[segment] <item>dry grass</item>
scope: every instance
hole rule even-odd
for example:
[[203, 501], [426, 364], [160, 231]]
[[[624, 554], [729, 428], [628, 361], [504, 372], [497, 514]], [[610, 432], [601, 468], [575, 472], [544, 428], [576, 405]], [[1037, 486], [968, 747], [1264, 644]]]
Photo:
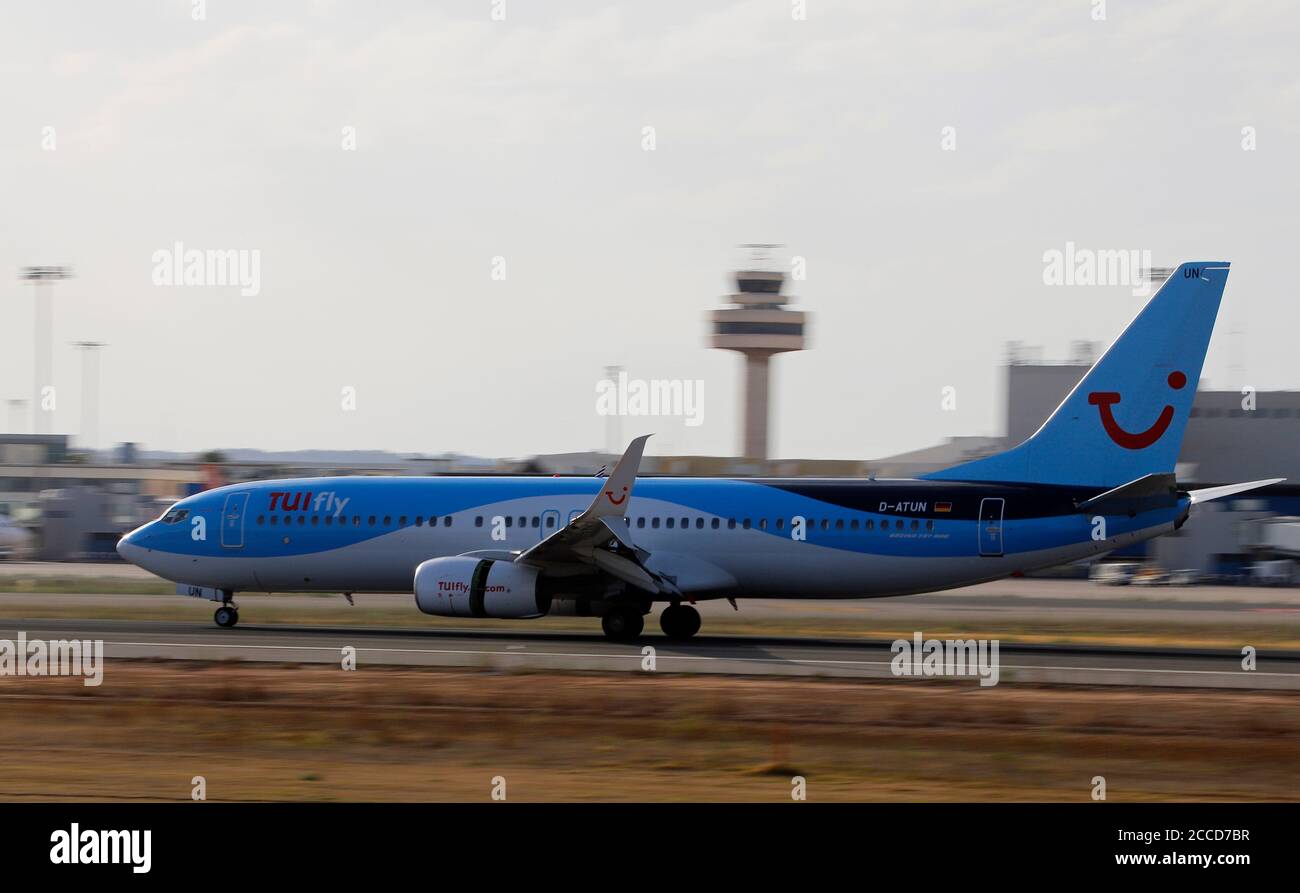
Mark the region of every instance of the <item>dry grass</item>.
[[318, 667], [134, 662], [110, 664], [101, 688], [84, 688], [77, 679], [0, 678], [0, 703], [11, 721], [0, 724], [0, 799], [188, 799], [192, 776], [203, 775], [211, 800], [488, 800], [492, 777], [503, 775], [512, 801], [602, 800], [789, 801], [792, 775], [806, 776], [810, 801], [1015, 800], [1088, 801], [1093, 776], [1106, 776], [1110, 800], [1300, 800], [1300, 695], [1285, 693], [970, 686], [933, 681], [829, 681], [367, 668], [351, 673]]

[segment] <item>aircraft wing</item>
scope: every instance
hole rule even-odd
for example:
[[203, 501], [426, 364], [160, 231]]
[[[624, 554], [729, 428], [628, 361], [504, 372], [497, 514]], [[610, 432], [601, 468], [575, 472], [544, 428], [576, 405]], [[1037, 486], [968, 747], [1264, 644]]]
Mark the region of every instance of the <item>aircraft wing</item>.
[[590, 506], [567, 525], [515, 557], [517, 563], [552, 568], [577, 565], [594, 568], [622, 581], [652, 594], [680, 594], [675, 583], [647, 568], [645, 563], [650, 554], [633, 544], [628, 535], [625, 512], [631, 497], [645, 444], [650, 435], [642, 435], [632, 441]]

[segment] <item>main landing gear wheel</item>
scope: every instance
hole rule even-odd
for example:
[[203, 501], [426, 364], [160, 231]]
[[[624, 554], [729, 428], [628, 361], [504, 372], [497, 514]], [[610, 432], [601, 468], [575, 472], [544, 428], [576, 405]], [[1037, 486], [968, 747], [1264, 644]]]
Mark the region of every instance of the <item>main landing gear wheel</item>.
[[229, 605], [224, 605], [216, 609], [214, 616], [214, 620], [217, 626], [224, 628], [230, 628], [235, 626], [238, 621], [238, 613], [236, 607]]
[[665, 635], [671, 639], [682, 640], [689, 639], [697, 633], [701, 626], [701, 618], [699, 613], [693, 606], [678, 604], [673, 604], [663, 610], [660, 616], [660, 624]]
[[644, 624], [643, 617], [639, 610], [632, 608], [619, 608], [606, 613], [602, 618], [602, 627], [605, 635], [608, 639], [623, 641], [635, 639], [641, 634]]

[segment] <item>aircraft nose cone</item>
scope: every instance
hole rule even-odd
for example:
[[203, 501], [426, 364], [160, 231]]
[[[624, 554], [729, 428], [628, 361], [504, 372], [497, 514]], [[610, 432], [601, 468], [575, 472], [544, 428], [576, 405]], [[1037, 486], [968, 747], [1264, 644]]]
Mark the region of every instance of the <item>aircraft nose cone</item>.
[[139, 564], [139, 559], [146, 551], [140, 544], [141, 534], [139, 528], [121, 537], [116, 546], [116, 550], [121, 558], [133, 564]]

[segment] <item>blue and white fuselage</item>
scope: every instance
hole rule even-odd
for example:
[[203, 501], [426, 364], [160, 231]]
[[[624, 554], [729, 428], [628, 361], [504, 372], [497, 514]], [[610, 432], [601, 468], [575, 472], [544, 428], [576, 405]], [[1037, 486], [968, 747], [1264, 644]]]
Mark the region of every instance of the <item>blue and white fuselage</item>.
[[[645, 478], [638, 480], [622, 520], [628, 539], [649, 553], [646, 568], [673, 579], [689, 597], [856, 598], [898, 595], [960, 586], [1080, 559], [1171, 531], [1187, 511], [1187, 497], [1133, 516], [1082, 514], [1075, 506], [1101, 491], [1095, 488], [929, 481], [747, 480]], [[164, 518], [128, 535], [121, 548], [127, 558], [170, 580], [232, 591], [410, 592], [417, 566], [432, 558], [493, 551], [519, 553], [541, 542], [586, 509], [601, 491], [605, 478], [556, 477], [352, 477], [259, 482], [207, 491], [177, 503]]]

